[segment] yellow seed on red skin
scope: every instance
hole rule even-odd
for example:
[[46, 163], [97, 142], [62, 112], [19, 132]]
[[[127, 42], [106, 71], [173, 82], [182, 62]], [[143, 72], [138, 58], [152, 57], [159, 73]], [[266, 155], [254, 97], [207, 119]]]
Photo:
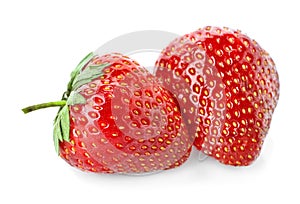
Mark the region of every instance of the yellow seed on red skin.
[[85, 148], [86, 146], [84, 142], [81, 142], [80, 141], [79, 146]]
[[86, 152], [85, 151], [84, 156], [87, 156], [85, 157], [90, 158], [90, 155]]

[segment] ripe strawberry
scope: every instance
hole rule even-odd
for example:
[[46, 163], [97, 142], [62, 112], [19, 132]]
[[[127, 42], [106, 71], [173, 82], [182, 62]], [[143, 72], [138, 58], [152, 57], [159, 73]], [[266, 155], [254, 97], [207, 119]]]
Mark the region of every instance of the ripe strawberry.
[[279, 78], [273, 61], [266, 51], [261, 48], [256, 42], [240, 32], [228, 28], [206, 27], [176, 39], [163, 50], [156, 63], [156, 68], [155, 72], [162, 84], [176, 96], [181, 107], [188, 128], [191, 134], [196, 136], [194, 144], [196, 148], [226, 164], [238, 166], [250, 165], [259, 155], [265, 137], [270, 126], [271, 118], [279, 97]]
[[186, 161], [189, 156], [193, 142], [188, 136], [176, 99], [165, 89], [156, 82], [155, 77], [133, 60], [120, 54], [115, 53], [101, 56], [91, 54], [86, 57], [71, 74], [71, 80], [68, 85], [68, 89], [64, 94], [62, 100], [56, 103], [34, 106], [23, 109], [24, 113], [40, 108], [57, 105], [61, 107], [55, 120], [54, 127], [54, 139], [56, 148], [60, 156], [70, 164], [86, 171], [108, 173], [125, 173], [132, 174], [164, 170], [179, 166]]

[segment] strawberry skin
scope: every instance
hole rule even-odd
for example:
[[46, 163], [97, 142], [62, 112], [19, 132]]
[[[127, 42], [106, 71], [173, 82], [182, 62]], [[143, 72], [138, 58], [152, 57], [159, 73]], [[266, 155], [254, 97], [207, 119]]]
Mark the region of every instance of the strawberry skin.
[[[131, 59], [120, 54], [115, 53], [102, 56], [94, 56], [83, 67], [80, 71], [77, 78], [81, 78], [72, 84], [77, 84], [78, 88], [70, 93], [67, 100], [75, 101], [68, 106], [69, 110], [70, 127], [69, 138], [59, 142], [59, 155], [71, 165], [87, 171], [106, 173], [122, 173], [131, 174], [150, 172], [174, 168], [185, 162], [189, 156], [193, 142], [189, 137], [181, 116], [180, 109], [176, 100], [167, 90], [158, 85], [154, 77], [147, 70]], [[86, 69], [95, 67], [105, 65], [102, 69], [100, 74], [97, 72], [95, 77], [90, 80], [84, 81], [85, 77], [79, 77], [87, 75]], [[77, 96], [70, 99], [73, 94]]]
[[174, 94], [180, 104], [189, 133], [196, 136], [194, 144], [197, 149], [225, 164], [237, 166], [245, 166], [251, 164], [259, 155], [265, 138], [270, 126], [272, 116], [279, 97], [279, 78], [273, 61], [267, 52], [256, 42], [240, 32], [227, 28], [212, 27], [208, 26], [174, 40], [164, 49], [156, 63], [156, 75], [164, 86]]

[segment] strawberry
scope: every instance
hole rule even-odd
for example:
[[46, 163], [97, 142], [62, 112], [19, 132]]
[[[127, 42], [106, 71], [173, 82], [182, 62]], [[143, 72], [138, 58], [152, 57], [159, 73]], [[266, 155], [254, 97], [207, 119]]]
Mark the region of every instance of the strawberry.
[[180, 105], [190, 134], [196, 137], [194, 144], [197, 149], [225, 164], [237, 166], [245, 166], [251, 164], [259, 155], [265, 138], [270, 126], [272, 116], [279, 97], [279, 78], [273, 61], [267, 52], [261, 48], [259, 44], [241, 32], [227, 28], [210, 27], [208, 26], [174, 40], [162, 51], [156, 63], [155, 74], [163, 85], [174, 94]]
[[70, 81], [61, 101], [37, 105], [22, 109], [26, 113], [41, 108], [53, 106], [61, 106], [54, 123], [54, 142], [57, 151], [62, 158], [71, 165], [89, 172], [138, 174], [174, 168], [181, 165], [188, 159], [193, 142], [188, 136], [186, 128], [182, 120], [179, 106], [175, 98], [164, 88], [158, 84], [154, 76], [149, 73], [146, 69], [130, 58], [117, 53], [100, 56], [91, 53], [81, 61], [76, 69], [72, 72]]

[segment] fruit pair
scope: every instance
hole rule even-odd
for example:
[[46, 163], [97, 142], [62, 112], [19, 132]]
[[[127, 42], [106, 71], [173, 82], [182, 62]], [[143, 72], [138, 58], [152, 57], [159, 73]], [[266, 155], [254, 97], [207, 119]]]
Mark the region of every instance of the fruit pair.
[[193, 143], [196, 148], [226, 164], [235, 165], [249, 165], [259, 154], [264, 139], [270, 126], [271, 118], [279, 96], [279, 82], [274, 63], [267, 53], [255, 42], [238, 31], [234, 31], [227, 28], [206, 27], [174, 40], [162, 52], [156, 63], [155, 77], [133, 60], [120, 54], [114, 53], [101, 56], [90, 54], [81, 61], [76, 69], [72, 72], [70, 81], [61, 101], [41, 104], [23, 109], [25, 113], [41, 108], [53, 106], [60, 106], [54, 125], [54, 140], [57, 152], [71, 165], [87, 171], [107, 173], [122, 173], [133, 174], [157, 171], [169, 169], [179, 166], [188, 159]]

